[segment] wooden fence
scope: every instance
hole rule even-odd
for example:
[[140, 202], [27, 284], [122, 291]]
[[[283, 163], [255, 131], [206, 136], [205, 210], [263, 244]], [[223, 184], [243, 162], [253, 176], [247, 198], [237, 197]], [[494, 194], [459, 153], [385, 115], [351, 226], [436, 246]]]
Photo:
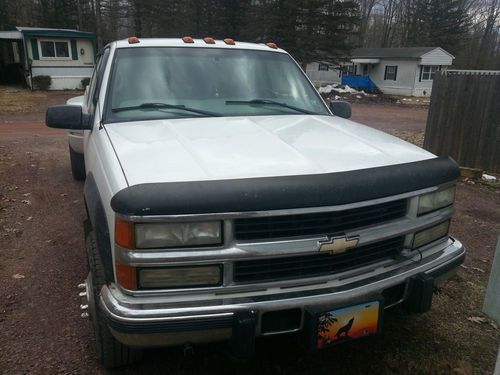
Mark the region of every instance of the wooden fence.
[[424, 148], [439, 156], [449, 155], [455, 159], [460, 166], [478, 168], [492, 172], [500, 172], [500, 72], [470, 71], [449, 71], [436, 74], [433, 85], [424, 142]]

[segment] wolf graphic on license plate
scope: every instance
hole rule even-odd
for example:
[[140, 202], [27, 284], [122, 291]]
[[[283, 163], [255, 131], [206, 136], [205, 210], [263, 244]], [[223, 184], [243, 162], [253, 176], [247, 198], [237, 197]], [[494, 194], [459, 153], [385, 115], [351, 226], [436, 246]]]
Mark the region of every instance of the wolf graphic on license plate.
[[316, 345], [318, 349], [328, 345], [376, 334], [378, 331], [380, 305], [379, 301], [375, 301], [330, 311], [319, 315], [318, 322], [318, 335]]

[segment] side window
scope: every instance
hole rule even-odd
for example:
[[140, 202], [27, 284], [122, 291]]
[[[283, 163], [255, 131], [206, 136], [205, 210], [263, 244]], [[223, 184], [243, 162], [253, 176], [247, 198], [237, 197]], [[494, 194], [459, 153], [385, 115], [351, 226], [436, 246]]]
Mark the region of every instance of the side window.
[[421, 66], [421, 80], [424, 81], [433, 80], [436, 73], [439, 69], [439, 67], [437, 66]]
[[87, 103], [88, 113], [92, 114], [95, 109], [95, 105], [97, 102], [100, 89], [103, 78], [104, 72], [109, 55], [109, 48], [106, 48], [98, 57], [96, 64], [91, 81], [88, 94]]
[[386, 65], [385, 68], [384, 80], [391, 80], [396, 81], [397, 79], [397, 72], [398, 66], [392, 66]]

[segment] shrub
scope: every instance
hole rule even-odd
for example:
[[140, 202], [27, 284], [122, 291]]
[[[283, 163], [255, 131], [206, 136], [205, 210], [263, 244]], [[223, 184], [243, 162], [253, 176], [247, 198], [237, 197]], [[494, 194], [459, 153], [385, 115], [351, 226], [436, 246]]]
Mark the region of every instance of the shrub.
[[51, 83], [51, 77], [46, 75], [41, 75], [33, 77], [33, 84], [35, 88], [42, 90], [46, 90], [50, 87]]
[[84, 90], [89, 84], [90, 82], [90, 77], [86, 77], [81, 80], [81, 84]]

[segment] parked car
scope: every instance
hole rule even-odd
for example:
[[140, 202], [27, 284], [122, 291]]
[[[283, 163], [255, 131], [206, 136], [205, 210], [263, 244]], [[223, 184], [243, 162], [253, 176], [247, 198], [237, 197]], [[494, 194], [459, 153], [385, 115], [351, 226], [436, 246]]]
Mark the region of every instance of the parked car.
[[292, 57], [274, 44], [257, 44], [185, 37], [181, 39], [129, 39], [110, 43], [100, 52], [92, 80], [81, 105], [52, 106], [47, 109], [47, 126], [82, 132], [86, 175], [84, 197], [88, 218], [85, 227], [89, 274], [81, 285], [82, 317], [91, 317], [98, 356], [105, 368], [128, 364], [140, 358], [143, 348], [226, 341], [235, 355], [251, 357], [256, 337], [291, 334], [306, 346], [317, 348], [379, 333], [384, 310], [399, 304], [411, 312], [422, 313], [430, 309], [434, 288], [453, 273], [465, 258], [463, 245], [448, 234], [459, 168], [450, 158], [436, 156], [402, 140], [349, 120], [350, 105], [336, 101], [327, 106]]

